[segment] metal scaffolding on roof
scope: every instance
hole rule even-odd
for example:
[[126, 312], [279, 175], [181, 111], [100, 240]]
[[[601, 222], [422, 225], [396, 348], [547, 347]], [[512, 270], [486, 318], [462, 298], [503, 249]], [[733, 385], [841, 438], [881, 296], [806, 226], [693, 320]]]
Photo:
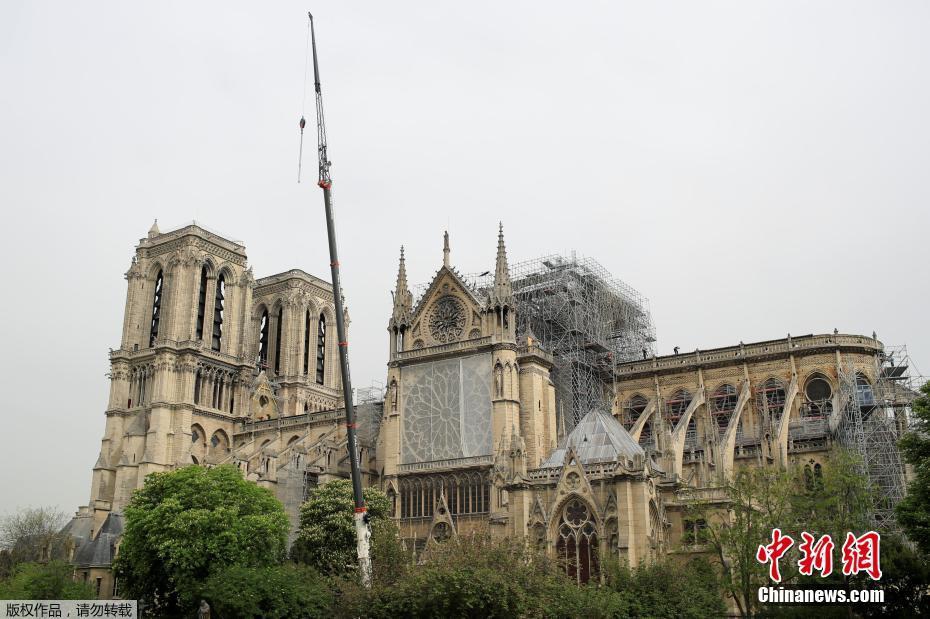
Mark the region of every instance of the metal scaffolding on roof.
[[[558, 416], [564, 420], [567, 434], [588, 411], [598, 407], [610, 411], [613, 398], [612, 377], [615, 364], [654, 355], [656, 336], [647, 299], [630, 286], [615, 278], [597, 260], [578, 256], [573, 252], [570, 256], [549, 255], [512, 264], [510, 269], [516, 312], [518, 338], [532, 337], [553, 355], [555, 364], [552, 375], [556, 390]], [[465, 280], [479, 292], [489, 289], [493, 283], [493, 273], [465, 276]]]

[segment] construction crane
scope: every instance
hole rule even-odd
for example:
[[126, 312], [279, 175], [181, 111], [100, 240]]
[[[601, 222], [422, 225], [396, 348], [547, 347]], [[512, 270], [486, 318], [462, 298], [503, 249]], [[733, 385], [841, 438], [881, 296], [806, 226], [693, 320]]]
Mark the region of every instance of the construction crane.
[[357, 551], [362, 583], [366, 588], [371, 586], [371, 565], [369, 549], [371, 535], [368, 515], [362, 489], [357, 438], [357, 424], [350, 377], [348, 357], [348, 344], [345, 326], [342, 291], [338, 258], [332, 200], [332, 180], [330, 172], [331, 163], [328, 158], [324, 116], [312, 13], [308, 13], [310, 23], [316, 107], [319, 171], [318, 186], [323, 190], [336, 318], [338, 345], [341, 368], [347, 432], [347, 446], [350, 458], [355, 510], [355, 527], [357, 539]]

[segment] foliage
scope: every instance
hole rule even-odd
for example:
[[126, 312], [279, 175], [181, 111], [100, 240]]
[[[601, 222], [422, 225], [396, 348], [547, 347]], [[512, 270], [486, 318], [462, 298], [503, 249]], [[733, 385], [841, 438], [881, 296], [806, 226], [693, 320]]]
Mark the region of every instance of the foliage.
[[85, 583], [73, 581], [74, 567], [64, 561], [52, 561], [44, 564], [36, 563], [23, 563], [17, 566], [11, 578], [4, 582], [0, 582], [0, 599], [92, 599], [96, 596], [93, 587]]
[[415, 616], [424, 617], [508, 617], [529, 615], [539, 597], [553, 589], [551, 578], [557, 576], [546, 561], [537, 561], [526, 549], [522, 541], [494, 540], [484, 534], [452, 538], [440, 544], [432, 543], [420, 558], [419, 565], [392, 585], [373, 589], [364, 606], [367, 615], [373, 617]]
[[681, 617], [697, 619], [712, 616], [721, 616], [726, 612], [721, 583], [717, 570], [705, 559], [700, 558], [681, 564], [668, 558], [632, 569], [628, 565], [614, 563], [605, 569], [607, 586], [628, 598], [629, 612], [632, 616], [664, 617], [673, 618]]
[[208, 602], [217, 617], [260, 617], [270, 619], [298, 619], [322, 617], [329, 615], [333, 600], [325, 581], [312, 568], [290, 564], [269, 567], [251, 567], [233, 566], [213, 574], [207, 581], [201, 594]]
[[[308, 499], [300, 508], [300, 524], [297, 537], [291, 550], [291, 557], [294, 561], [308, 565], [327, 575], [339, 574], [356, 569], [356, 536], [354, 520], [354, 500], [351, 480], [337, 479], [313, 489]], [[364, 496], [373, 527], [376, 520], [389, 518], [390, 503], [385, 494], [375, 487], [364, 488]]]
[[61, 532], [68, 519], [65, 513], [53, 507], [33, 507], [20, 510], [14, 514], [0, 519], [0, 548], [6, 551], [3, 563], [7, 566], [0, 565], [0, 578], [8, 575], [11, 568], [20, 563], [41, 561], [53, 558], [64, 558], [67, 535]]
[[405, 550], [399, 539], [399, 533], [397, 525], [390, 518], [379, 518], [372, 521], [371, 554], [373, 578], [375, 585], [391, 585], [405, 575], [412, 565], [412, 555]]
[[906, 462], [912, 465], [914, 470], [914, 478], [909, 485], [906, 495], [896, 508], [898, 521], [910, 539], [914, 541], [924, 555], [930, 554], [930, 382], [926, 382], [920, 389], [922, 395], [912, 402], [912, 428], [901, 440], [899, 445]]
[[[858, 605], [855, 610], [864, 617], [908, 617], [930, 617], [930, 594], [927, 589], [930, 584], [930, 563], [925, 556], [917, 552], [897, 536], [883, 535], [881, 542], [881, 555], [882, 577], [879, 586], [885, 590], [885, 604], [880, 606], [872, 604]], [[871, 588], [877, 585], [864, 576], [860, 576], [857, 582], [851, 583], [853, 588]]]
[[769, 584], [767, 571], [756, 559], [757, 547], [769, 538], [774, 527], [785, 529], [794, 521], [791, 498], [796, 489], [796, 479], [793, 475], [776, 469], [751, 467], [739, 470], [726, 488], [730, 503], [728, 509], [722, 511], [709, 504], [696, 504], [690, 511], [707, 522], [706, 541], [721, 570], [723, 588], [734, 600], [741, 616], [752, 616], [757, 605], [757, 587]]
[[505, 617], [599, 618], [637, 616], [660, 617], [699, 617], [719, 615], [725, 609], [714, 572], [703, 565], [682, 567], [669, 563], [631, 569], [617, 565], [606, 568], [606, 586], [592, 585], [580, 586], [566, 576], [556, 563], [528, 548], [523, 540], [493, 539], [488, 535], [472, 534], [452, 538], [441, 543], [431, 543], [419, 559], [417, 566], [389, 585], [376, 585], [370, 592], [345, 579], [340, 584], [338, 616], [394, 617], [399, 616], [432, 617]]
[[125, 532], [114, 567], [125, 596], [143, 600], [148, 608], [167, 614], [196, 608], [199, 589], [212, 574], [232, 566], [259, 567], [274, 565], [284, 558], [289, 525], [283, 507], [270, 491], [244, 480], [237, 467], [226, 465], [209, 469], [197, 466], [185, 467], [175, 471], [148, 475], [142, 488], [136, 491], [125, 511]]

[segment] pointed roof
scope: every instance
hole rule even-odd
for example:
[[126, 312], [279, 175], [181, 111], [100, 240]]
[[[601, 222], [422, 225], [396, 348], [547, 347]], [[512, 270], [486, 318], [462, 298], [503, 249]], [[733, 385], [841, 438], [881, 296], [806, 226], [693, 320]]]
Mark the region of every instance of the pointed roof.
[[148, 232], [148, 238], [152, 238], [159, 235], [160, 231], [157, 222], [157, 217]]
[[399, 296], [408, 290], [408, 285], [405, 264], [404, 246], [402, 245], [400, 248], [399, 266], [395, 289]]
[[513, 303], [513, 293], [505, 247], [502, 222], [500, 223], [498, 241], [495, 271], [493, 288], [490, 293], [489, 301], [491, 306], [500, 305], [509, 305]]
[[409, 313], [412, 308], [412, 294], [409, 289], [405, 265], [404, 247], [401, 245], [400, 252], [399, 266], [394, 296], [394, 309], [393, 318], [395, 322], [404, 322], [409, 320]]
[[569, 435], [564, 444], [550, 454], [540, 468], [560, 468], [563, 464], [566, 452], [569, 448], [573, 448], [581, 464], [616, 461], [621, 456], [632, 458], [638, 455], [643, 457], [645, 452], [630, 435], [618, 420], [608, 413], [600, 409], [594, 409], [583, 417]]

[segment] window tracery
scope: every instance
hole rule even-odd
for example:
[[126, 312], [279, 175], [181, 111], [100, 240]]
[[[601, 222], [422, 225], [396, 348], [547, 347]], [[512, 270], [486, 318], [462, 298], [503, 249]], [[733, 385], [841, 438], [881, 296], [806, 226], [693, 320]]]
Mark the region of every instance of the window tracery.
[[589, 508], [582, 500], [573, 498], [569, 500], [563, 508], [558, 527], [558, 536], [556, 546], [557, 555], [569, 576], [576, 579], [580, 583], [586, 583], [598, 573], [598, 544], [596, 524]]
[[421, 476], [408, 476], [401, 478], [399, 484], [401, 518], [424, 518], [433, 516], [437, 500], [444, 493], [449, 512], [453, 516], [486, 513], [490, 511], [490, 478], [487, 471], [466, 471], [466, 472]]

